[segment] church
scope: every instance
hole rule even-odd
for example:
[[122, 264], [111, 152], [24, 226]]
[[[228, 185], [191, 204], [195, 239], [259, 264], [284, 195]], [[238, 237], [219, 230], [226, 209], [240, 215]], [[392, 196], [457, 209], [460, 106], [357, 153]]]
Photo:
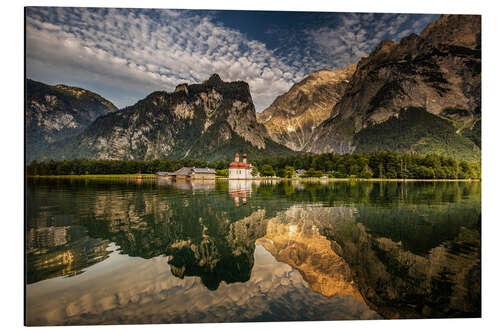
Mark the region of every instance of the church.
[[235, 155], [235, 160], [229, 164], [229, 179], [249, 179], [254, 177], [251, 175], [252, 165], [248, 164], [247, 163], [247, 156], [246, 152], [242, 157], [243, 157], [242, 162], [239, 161], [239, 155], [237, 152]]

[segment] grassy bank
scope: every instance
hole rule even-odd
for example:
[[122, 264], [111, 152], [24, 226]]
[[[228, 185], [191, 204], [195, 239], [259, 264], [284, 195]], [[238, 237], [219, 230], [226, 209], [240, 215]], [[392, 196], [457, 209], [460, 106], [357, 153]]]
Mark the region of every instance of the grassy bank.
[[[481, 179], [417, 179], [387, 178], [316, 178], [318, 177], [300, 178], [296, 177], [292, 178], [270, 177], [257, 177], [259, 178], [239, 179], [234, 180], [252, 180], [267, 181], [271, 180], [278, 181], [301, 181], [308, 182], [312, 181], [333, 182], [357, 181], [376, 182], [436, 182], [477, 181], [481, 181]], [[93, 175], [28, 175], [27, 178], [57, 178], [80, 179], [156, 179], [155, 174], [95, 174]], [[230, 180], [228, 177], [216, 177], [217, 180]]]
[[122, 179], [126, 178], [130, 179], [131, 178], [136, 179], [140, 178], [141, 179], [154, 179], [156, 175], [152, 174], [94, 174], [92, 175], [28, 175], [27, 178], [60, 178], [83, 179], [98, 179], [105, 178]]
[[[327, 178], [309, 177], [305, 178], [295, 177], [291, 178], [271, 177], [257, 177], [259, 178], [239, 179], [233, 179], [236, 180], [251, 180], [268, 181], [272, 180], [279, 181], [302, 181], [306, 182], [311, 181], [318, 182], [316, 181], [333, 182], [359, 181], [374, 182], [454, 182], [458, 181], [462, 182], [475, 181], [481, 181], [481, 179], [419, 179], [409, 178], [405, 179], [401, 178]], [[225, 177], [216, 177], [217, 180], [230, 180], [229, 178]]]

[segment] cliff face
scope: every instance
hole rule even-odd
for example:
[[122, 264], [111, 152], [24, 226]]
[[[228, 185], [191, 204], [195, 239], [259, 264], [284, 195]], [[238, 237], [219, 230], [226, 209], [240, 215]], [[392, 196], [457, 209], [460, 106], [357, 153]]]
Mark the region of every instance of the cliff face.
[[85, 89], [61, 85], [52, 86], [28, 79], [26, 85], [26, 110], [25, 115], [27, 159], [29, 160], [50, 143], [79, 134], [93, 121], [100, 116], [115, 111], [116, 107], [110, 102], [98, 95]]
[[47, 155], [62, 158], [88, 157], [102, 159], [142, 159], [146, 160], [168, 158], [201, 158], [216, 159], [233, 156], [235, 152], [244, 151], [255, 155], [264, 154], [285, 153], [289, 150], [271, 141], [263, 125], [257, 122], [253, 103], [248, 84], [244, 82], [224, 82], [215, 74], [201, 84], [179, 85], [172, 94], [164, 91], [154, 92], [134, 105], [117, 112], [98, 119], [81, 134], [68, 143], [55, 143]]
[[280, 96], [266, 109], [261, 113], [257, 115], [257, 119], [265, 126], [274, 141], [284, 145], [293, 150], [300, 151], [308, 144], [316, 127], [325, 120], [331, 116], [332, 109], [343, 95], [347, 87], [356, 67], [355, 65], [351, 65], [342, 70], [322, 70], [312, 73], [304, 79], [296, 84], [286, 93]]
[[[480, 133], [481, 101], [481, 43], [480, 39], [481, 23], [480, 16], [457, 15], [444, 15], [424, 29], [420, 35], [413, 34], [403, 39], [398, 43], [391, 41], [384, 41], [367, 57], [363, 58], [358, 64], [350, 85], [341, 99], [333, 108], [331, 117], [322, 123], [305, 149], [316, 153], [329, 152], [346, 153], [356, 151], [375, 150], [361, 143], [368, 141], [377, 141], [377, 148], [399, 151], [436, 152], [445, 153], [455, 145], [454, 141], [463, 146], [454, 156], [471, 160], [478, 159], [480, 155], [479, 144], [472, 141], [470, 131], [475, 134]], [[415, 110], [423, 110], [429, 113], [430, 123], [443, 119], [447, 121], [444, 131], [455, 132], [452, 138], [442, 139], [438, 133], [428, 133], [425, 129], [429, 123], [397, 121], [402, 113]], [[410, 142], [404, 137], [398, 138], [404, 145], [399, 149], [390, 143], [396, 138], [370, 137], [369, 129], [376, 128], [389, 120], [393, 120], [393, 127], [401, 127], [403, 133], [415, 126], [421, 128]]]

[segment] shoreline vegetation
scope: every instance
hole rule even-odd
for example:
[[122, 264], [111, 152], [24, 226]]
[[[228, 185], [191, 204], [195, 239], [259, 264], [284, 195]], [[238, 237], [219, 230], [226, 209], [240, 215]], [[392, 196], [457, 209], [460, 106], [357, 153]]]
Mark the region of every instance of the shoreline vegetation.
[[[306, 182], [310, 181], [333, 182], [359, 181], [374, 182], [460, 182], [481, 181], [481, 178], [457, 179], [418, 179], [412, 178], [408, 179], [395, 178], [391, 179], [387, 178], [339, 178], [305, 177], [294, 177], [290, 178], [282, 177], [260, 177], [240, 179], [231, 179], [227, 177], [216, 177], [216, 180], [220, 180], [227, 181], [231, 180], [240, 181], [251, 181], [255, 180], [260, 181], [302, 181]], [[154, 174], [96, 174], [94, 175], [27, 175], [27, 178], [43, 178], [66, 179], [131, 179], [152, 180], [161, 179], [164, 177], [159, 177]], [[193, 182], [208, 182], [212, 180], [193, 180]], [[190, 180], [182, 180], [185, 182]]]
[[[315, 155], [309, 154], [298, 154], [294, 156], [273, 157], [249, 161], [252, 166], [252, 179], [285, 179], [382, 180], [465, 180], [481, 178], [481, 162], [459, 161], [447, 156], [429, 154], [424, 156], [414, 153], [399, 154], [388, 152], [377, 152], [360, 154], [338, 154], [328, 153]], [[210, 168], [215, 169], [217, 178], [228, 178], [228, 165], [233, 160], [225, 159], [214, 161], [180, 159], [182, 160], [151, 160], [147, 161], [133, 160], [105, 160], [75, 159], [74, 160], [50, 161], [39, 162], [34, 160], [26, 166], [26, 176], [60, 176], [98, 178], [137, 178], [146, 179], [155, 177], [156, 172], [163, 171], [172, 172], [184, 167]]]

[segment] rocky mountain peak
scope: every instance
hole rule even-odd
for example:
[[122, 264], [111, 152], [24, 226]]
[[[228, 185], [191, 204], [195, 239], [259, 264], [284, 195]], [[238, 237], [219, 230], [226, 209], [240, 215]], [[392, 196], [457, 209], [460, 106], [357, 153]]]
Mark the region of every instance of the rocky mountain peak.
[[203, 84], [214, 85], [214, 86], [219, 85], [224, 83], [224, 82], [217, 73], [215, 73], [211, 75], [209, 79], [203, 82]]
[[293, 150], [302, 150], [309, 140], [314, 130], [319, 124], [330, 116], [332, 108], [342, 96], [351, 79], [352, 75], [356, 69], [356, 65], [350, 65], [345, 68], [338, 70], [331, 70], [323, 69], [313, 72], [302, 80], [294, 84], [288, 92], [280, 96], [265, 110], [261, 113], [257, 115], [258, 120], [265, 125], [268, 132], [275, 141], [288, 147]]
[[438, 19], [431, 23], [420, 33], [420, 37], [427, 39], [436, 45], [443, 44], [466, 47], [473, 49], [479, 48], [481, 44], [481, 15], [443, 15]]
[[188, 84], [186, 83], [181, 84], [177, 85], [174, 91], [175, 92], [185, 92], [183, 93], [188, 94]]

